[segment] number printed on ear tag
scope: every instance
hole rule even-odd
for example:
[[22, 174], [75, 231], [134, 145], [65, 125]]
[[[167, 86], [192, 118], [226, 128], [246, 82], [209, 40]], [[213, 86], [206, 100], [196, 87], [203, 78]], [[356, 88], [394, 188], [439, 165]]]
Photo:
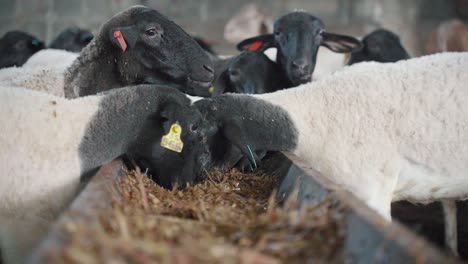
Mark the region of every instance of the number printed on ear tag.
[[182, 128], [181, 127], [178, 123], [173, 123], [175, 124], [172, 124], [168, 133], [162, 137], [160, 145], [165, 148], [179, 153], [183, 150], [183, 145], [184, 145], [181, 139]]

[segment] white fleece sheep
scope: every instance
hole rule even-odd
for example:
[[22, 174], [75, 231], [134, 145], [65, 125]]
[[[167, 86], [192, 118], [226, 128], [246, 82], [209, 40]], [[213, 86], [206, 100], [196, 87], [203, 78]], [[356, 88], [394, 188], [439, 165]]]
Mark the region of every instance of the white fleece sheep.
[[406, 200], [417, 202], [426, 202], [450, 198], [468, 198], [468, 53], [452, 53], [438, 56], [428, 56], [392, 64], [366, 63], [354, 66], [325, 78], [317, 82], [303, 85], [296, 88], [257, 97], [287, 110], [297, 127], [299, 134], [297, 148], [289, 156], [304, 168], [318, 171], [337, 188], [344, 188], [351, 191], [388, 219], [390, 219], [390, 205], [391, 201]]
[[0, 87], [2, 126], [0, 136], [0, 158], [3, 175], [0, 179], [0, 240], [6, 263], [13, 263], [19, 260], [16, 258], [30, 251], [42, 234], [46, 232], [48, 226], [55, 218], [68, 201], [75, 195], [79, 184], [81, 168], [77, 150], [85, 132], [88, 122], [96, 112], [101, 98], [97, 97], [88, 97], [70, 102], [62, 98], [17, 87]]
[[[228, 139], [242, 150], [248, 143], [255, 150], [283, 151], [289, 158], [310, 174], [324, 176], [318, 179], [328, 188], [349, 190], [386, 218], [390, 219], [390, 205], [392, 201], [405, 200], [416, 202], [427, 202], [436, 200], [468, 198], [468, 53], [450, 53], [412, 59], [395, 63], [360, 63], [317, 81], [277, 92], [252, 96], [244, 95], [230, 95], [197, 102], [196, 106], [205, 104], [205, 116], [216, 119], [220, 127], [241, 128], [237, 131], [224, 130]], [[232, 104], [243, 106], [232, 111]]]
[[[185, 95], [170, 87], [157, 87], [143, 85], [136, 87], [129, 87], [113, 90], [100, 95], [84, 97], [72, 100], [18, 87], [0, 87], [0, 112], [2, 123], [0, 130], [0, 166], [2, 170], [0, 177], [0, 243], [5, 263], [22, 263], [52, 222], [75, 195], [82, 177], [91, 173], [100, 166], [125, 153], [149, 160], [161, 169], [165, 166], [159, 162], [159, 156], [166, 163], [172, 163], [162, 157], [168, 152], [163, 148], [157, 149], [154, 144], [158, 145], [164, 130], [161, 126], [153, 124], [148, 130], [148, 116], [166, 118], [169, 123], [177, 122], [188, 132], [186, 119], [196, 117], [197, 113], [193, 111], [192, 103]], [[176, 171], [170, 168], [166, 171], [177, 178], [187, 171], [192, 175], [199, 173], [190, 165], [182, 164], [183, 169]], [[180, 153], [181, 158], [188, 159], [193, 153], [203, 161], [204, 149], [191, 148]], [[147, 157], [142, 149], [146, 146], [150, 146], [158, 157]], [[198, 134], [187, 134], [181, 137], [187, 143], [195, 141], [189, 137], [199, 138]]]
[[27, 60], [23, 67], [29, 68], [42, 67], [53, 67], [63, 69], [65, 69], [72, 65], [74, 61], [80, 54], [63, 50], [55, 49], [45, 49], [36, 53]]
[[13, 67], [2, 69], [0, 71], [0, 85], [3, 86], [22, 87], [38, 91], [43, 91], [58, 96], [64, 96], [64, 78], [66, 70], [78, 56], [78, 54], [61, 50], [49, 49], [39, 51], [35, 54], [21, 67]]

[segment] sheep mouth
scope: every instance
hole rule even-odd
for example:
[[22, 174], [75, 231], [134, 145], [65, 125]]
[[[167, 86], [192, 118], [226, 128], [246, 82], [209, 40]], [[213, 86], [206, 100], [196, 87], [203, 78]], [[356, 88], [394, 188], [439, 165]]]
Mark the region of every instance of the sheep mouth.
[[300, 76], [302, 77], [292, 79], [291, 81], [294, 85], [298, 85], [310, 82], [311, 80], [312, 82], [312, 75], [307, 75], [305, 76]]
[[187, 84], [191, 87], [196, 90], [198, 89], [208, 91], [211, 86], [212, 86], [212, 82], [210, 81], [200, 81], [194, 80], [189, 77], [187, 79]]

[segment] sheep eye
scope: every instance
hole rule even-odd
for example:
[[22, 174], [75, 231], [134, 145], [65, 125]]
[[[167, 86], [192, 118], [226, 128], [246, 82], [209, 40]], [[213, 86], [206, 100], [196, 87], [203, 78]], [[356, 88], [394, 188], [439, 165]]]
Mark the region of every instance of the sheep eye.
[[191, 125], [190, 129], [192, 132], [196, 132], [198, 129], [198, 125], [194, 124], [192, 125]]
[[277, 30], [274, 32], [274, 35], [278, 36], [281, 35], [281, 31]]
[[156, 35], [157, 33], [157, 32], [156, 28], [150, 28], [146, 30], [145, 33], [146, 35], [152, 37]]

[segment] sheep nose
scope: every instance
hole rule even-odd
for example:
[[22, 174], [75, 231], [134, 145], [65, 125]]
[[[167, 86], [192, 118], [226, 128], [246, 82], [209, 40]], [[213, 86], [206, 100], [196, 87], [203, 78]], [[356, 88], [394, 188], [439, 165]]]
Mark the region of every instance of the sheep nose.
[[308, 65], [307, 61], [303, 59], [297, 59], [299, 60], [294, 60], [292, 63], [293, 68], [296, 70], [300, 71], [304, 71]]

